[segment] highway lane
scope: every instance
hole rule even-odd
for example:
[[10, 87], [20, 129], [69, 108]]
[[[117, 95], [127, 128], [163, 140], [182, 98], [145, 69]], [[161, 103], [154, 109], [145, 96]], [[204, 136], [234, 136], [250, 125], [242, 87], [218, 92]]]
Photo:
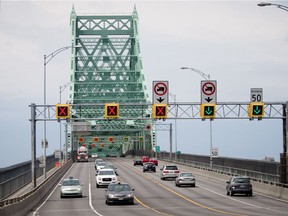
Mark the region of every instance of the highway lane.
[[[35, 212], [31, 212], [30, 216], [33, 215], [45, 216], [52, 215], [62, 216], [71, 215], [94, 215], [112, 216], [117, 215], [137, 215], [142, 216], [165, 215], [185, 216], [192, 215], [232, 215], [236, 216], [249, 215], [287, 215], [288, 209], [288, 202], [281, 201], [254, 193], [253, 197], [248, 197], [240, 195], [231, 197], [226, 195], [225, 187], [226, 183], [213, 181], [196, 175], [196, 188], [186, 187], [176, 187], [173, 180], [161, 181], [159, 175], [159, 169], [164, 163], [160, 162], [156, 173], [143, 173], [141, 165], [134, 167], [132, 159], [126, 158], [114, 159], [107, 159], [117, 165], [120, 180], [127, 182], [135, 189], [136, 200], [135, 205], [116, 205], [106, 206], [104, 196], [105, 188], [96, 188], [94, 163], [75, 163], [71, 169], [67, 172], [66, 177], [73, 176], [80, 179], [84, 184], [84, 194], [83, 198], [70, 198], [60, 199], [60, 188], [56, 186], [55, 190], [44, 204]], [[180, 170], [189, 172], [191, 168], [185, 166], [179, 165]]]

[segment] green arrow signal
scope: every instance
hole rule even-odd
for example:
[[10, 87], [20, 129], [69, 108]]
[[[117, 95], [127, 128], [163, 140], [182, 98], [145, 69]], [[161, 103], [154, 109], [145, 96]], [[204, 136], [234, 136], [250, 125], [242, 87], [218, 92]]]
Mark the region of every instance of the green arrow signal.
[[262, 112], [262, 106], [260, 106], [256, 105], [258, 106], [253, 106], [253, 113], [256, 115], [260, 115]]
[[210, 115], [213, 113], [213, 108], [209, 106], [208, 106], [206, 107], [205, 108], [205, 114]]

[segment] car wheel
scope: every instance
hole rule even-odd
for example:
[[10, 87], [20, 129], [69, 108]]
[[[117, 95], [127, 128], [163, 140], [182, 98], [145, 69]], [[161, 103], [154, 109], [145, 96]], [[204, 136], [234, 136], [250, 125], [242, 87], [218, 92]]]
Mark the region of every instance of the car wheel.
[[253, 192], [252, 191], [248, 194], [251, 196], [253, 196]]
[[96, 182], [96, 188], [99, 188], [99, 186]]
[[231, 191], [230, 192], [230, 196], [233, 196], [234, 193]]
[[229, 195], [231, 194], [229, 192], [228, 189], [226, 194]]
[[193, 187], [195, 187], [195, 184], [190, 185]]

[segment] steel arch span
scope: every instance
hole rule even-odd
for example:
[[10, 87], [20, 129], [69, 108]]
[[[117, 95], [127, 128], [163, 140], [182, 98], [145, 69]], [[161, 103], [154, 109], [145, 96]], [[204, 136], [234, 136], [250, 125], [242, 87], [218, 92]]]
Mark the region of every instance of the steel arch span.
[[[138, 32], [138, 15], [135, 6], [132, 15], [77, 15], [73, 5], [71, 13], [70, 20], [72, 39], [72, 45], [74, 48], [74, 54], [71, 59], [71, 68], [69, 96], [69, 104], [121, 103], [149, 103], [149, 98], [142, 68], [142, 60], [140, 54], [140, 46]], [[145, 130], [145, 125], [152, 125], [151, 119], [131, 120], [122, 120], [115, 118], [107, 120], [84, 120], [88, 116], [104, 116], [103, 107], [80, 107], [75, 106], [68, 129], [68, 137], [67, 146], [75, 150], [78, 146], [85, 145], [89, 147], [90, 153], [96, 153], [100, 156], [113, 155], [118, 155], [139, 147], [146, 150], [151, 150], [153, 142], [153, 127], [149, 130]], [[128, 106], [120, 111], [130, 114], [136, 118], [143, 115], [143, 111], [149, 117], [148, 106], [140, 109], [136, 106]], [[91, 132], [90, 128], [95, 129]], [[86, 130], [87, 126], [90, 130]]]

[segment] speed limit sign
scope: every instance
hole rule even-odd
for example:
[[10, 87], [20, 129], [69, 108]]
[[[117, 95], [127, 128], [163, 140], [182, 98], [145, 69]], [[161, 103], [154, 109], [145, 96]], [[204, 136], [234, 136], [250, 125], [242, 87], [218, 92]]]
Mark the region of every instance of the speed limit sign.
[[211, 148], [211, 152], [210, 150], [211, 157], [218, 157], [219, 153], [218, 155], [218, 148]]

